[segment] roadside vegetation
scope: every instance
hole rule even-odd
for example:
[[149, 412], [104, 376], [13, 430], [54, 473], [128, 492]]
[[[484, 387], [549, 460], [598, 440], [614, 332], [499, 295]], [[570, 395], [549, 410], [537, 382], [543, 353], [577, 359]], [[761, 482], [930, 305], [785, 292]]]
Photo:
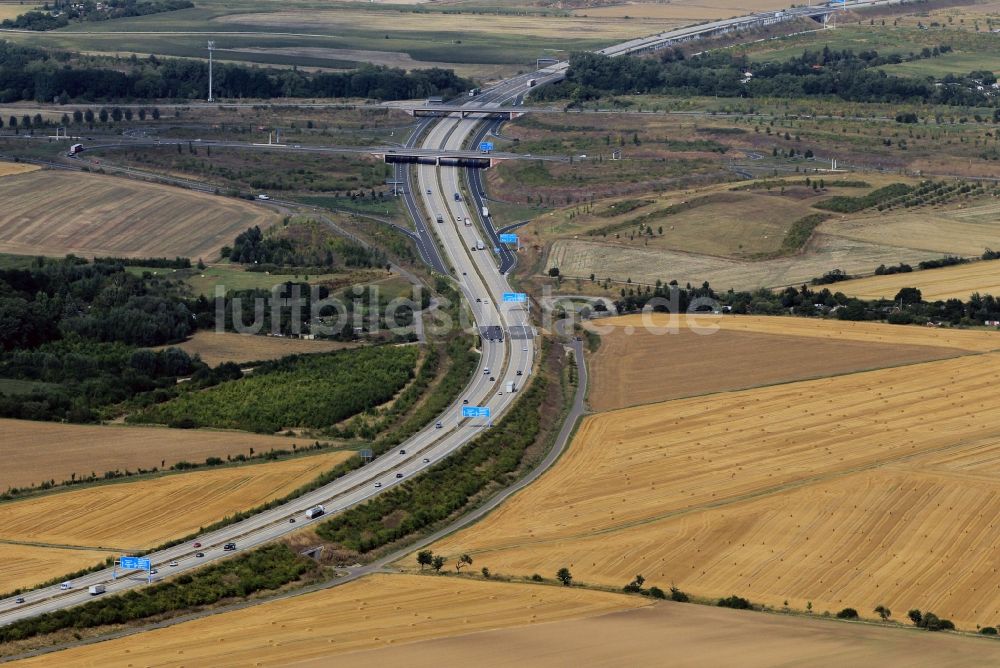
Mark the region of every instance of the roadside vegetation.
[[363, 504], [353, 507], [315, 529], [318, 536], [330, 542], [349, 559], [370, 557], [386, 548], [430, 529], [485, 500], [491, 492], [512, 483], [543, 454], [561, 421], [549, 420], [543, 425], [542, 416], [564, 411], [570, 391], [560, 352], [551, 347], [544, 354], [546, 370], [534, 376], [529, 385], [520, 391], [514, 406], [495, 424], [466, 446], [421, 474]]
[[285, 543], [278, 543], [254, 549], [246, 553], [148, 587], [118, 595], [109, 594], [74, 608], [40, 615], [29, 619], [12, 623], [0, 628], [0, 643], [8, 643], [69, 629], [80, 630], [167, 618], [177, 613], [195, 611], [237, 599], [244, 599], [257, 593], [278, 590], [292, 584], [303, 584], [323, 576], [323, 570], [317, 562], [297, 554]]

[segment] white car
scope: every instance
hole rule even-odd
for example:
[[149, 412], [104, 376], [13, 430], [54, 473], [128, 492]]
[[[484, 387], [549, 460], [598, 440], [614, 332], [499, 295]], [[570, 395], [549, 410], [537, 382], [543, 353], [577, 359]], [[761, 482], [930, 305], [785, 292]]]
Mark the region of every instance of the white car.
[[169, 564], [170, 567], [176, 567], [179, 565], [177, 561], [171, 561]]
[[67, 581], [60, 584], [60, 590], [68, 590], [72, 588], [72, 586], [71, 582]]
[[377, 482], [373, 484], [375, 488], [380, 488], [382, 487], [382, 483], [381, 482]]

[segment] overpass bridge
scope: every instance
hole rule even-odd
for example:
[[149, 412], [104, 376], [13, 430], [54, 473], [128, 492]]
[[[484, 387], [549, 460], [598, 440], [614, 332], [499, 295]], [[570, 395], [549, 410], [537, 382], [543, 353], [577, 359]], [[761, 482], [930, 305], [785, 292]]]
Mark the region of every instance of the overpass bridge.
[[544, 155], [532, 156], [534, 155], [504, 152], [494, 153], [486, 153], [470, 150], [423, 149], [419, 148], [399, 147], [401, 148], [371, 148], [369, 153], [389, 164], [426, 164], [440, 166], [470, 167], [483, 169], [492, 167], [506, 160], [540, 160], [552, 162], [566, 162], [570, 160], [567, 156]]
[[410, 105], [398, 107], [410, 115], [416, 117], [443, 117], [456, 116], [464, 119], [472, 117], [483, 118], [502, 118], [508, 120], [512, 120], [532, 111], [528, 109], [507, 107], [503, 108], [493, 107], [487, 107], [465, 106], [452, 104], [428, 103], [417, 105]]

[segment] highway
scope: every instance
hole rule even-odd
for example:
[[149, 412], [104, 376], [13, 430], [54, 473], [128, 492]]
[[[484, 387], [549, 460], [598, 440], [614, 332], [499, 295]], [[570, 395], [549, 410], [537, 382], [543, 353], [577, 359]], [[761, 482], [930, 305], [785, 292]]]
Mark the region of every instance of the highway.
[[[357, 504], [408, 479], [458, 449], [488, 427], [486, 419], [464, 420], [460, 418], [463, 402], [490, 408], [495, 418], [504, 412], [518, 395], [505, 392], [505, 384], [512, 381], [519, 390], [532, 371], [535, 352], [534, 339], [506, 336], [511, 328], [530, 331], [530, 320], [526, 305], [503, 302], [501, 295], [511, 290], [505, 274], [513, 260], [508, 254], [493, 252], [494, 234], [490, 222], [479, 219], [479, 183], [475, 181], [472, 194], [462, 190], [460, 168], [417, 164], [411, 186], [406, 186], [407, 203], [422, 238], [435, 235], [445, 256], [437, 260], [442, 268], [449, 267], [478, 327], [499, 326], [506, 332], [502, 341], [482, 341], [480, 366], [463, 393], [439, 418], [441, 427], [432, 423], [393, 451], [325, 486], [282, 505], [171, 548], [147, 555], [162, 577], [188, 571], [233, 553], [223, 550], [225, 543], [236, 542], [237, 552], [272, 541], [328, 517], [307, 520], [304, 511], [318, 504], [324, 505], [328, 516]], [[70, 590], [62, 590], [56, 585], [27, 592], [21, 605], [13, 597], [0, 600], [0, 625], [93, 600], [86, 591], [89, 585], [104, 584], [109, 595], [142, 585], [147, 580], [136, 572], [115, 579], [110, 568], [75, 579]], [[460, 151], [484, 132], [482, 119], [428, 118], [414, 138], [423, 137], [419, 147], [428, 151]], [[470, 107], [499, 106], [516, 103], [529, 90], [528, 81], [534, 78], [539, 86], [562, 78], [568, 63], [559, 64], [505, 81], [466, 101]], [[644, 50], [665, 40], [662, 34], [603, 50], [611, 55]], [[670, 31], [671, 39], [703, 33], [706, 26], [694, 26], [687, 31]], [[472, 250], [477, 239], [491, 240], [484, 250]], [[440, 212], [443, 223], [430, 222]], [[466, 227], [464, 218], [468, 217], [476, 224]], [[856, 4], [879, 4], [877, 0]], [[738, 19], [731, 19], [732, 25], [740, 25]]]

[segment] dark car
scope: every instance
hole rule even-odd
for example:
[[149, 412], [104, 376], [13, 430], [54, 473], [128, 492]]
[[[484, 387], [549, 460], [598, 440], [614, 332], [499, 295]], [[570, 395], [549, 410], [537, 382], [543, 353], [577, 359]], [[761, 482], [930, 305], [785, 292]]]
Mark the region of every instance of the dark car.
[[289, 519], [289, 523], [295, 523], [296, 521], [297, 520], [293, 517], [292, 517], [290, 518]]
[[199, 542], [195, 542], [193, 545], [194, 548], [198, 548], [202, 547], [201, 543]]
[[490, 381], [495, 381], [495, 377], [491, 376], [489, 378]]
[[201, 558], [205, 556], [203, 552], [197, 552], [195, 556], [198, 558]]
[[463, 404], [469, 404], [469, 400], [467, 399], [463, 399]]
[[401, 473], [396, 473], [396, 478], [398, 479], [403, 478], [403, 473], [399, 472]]
[[226, 551], [232, 551], [236, 550], [236, 544], [232, 542], [225, 544], [223, 549]]

